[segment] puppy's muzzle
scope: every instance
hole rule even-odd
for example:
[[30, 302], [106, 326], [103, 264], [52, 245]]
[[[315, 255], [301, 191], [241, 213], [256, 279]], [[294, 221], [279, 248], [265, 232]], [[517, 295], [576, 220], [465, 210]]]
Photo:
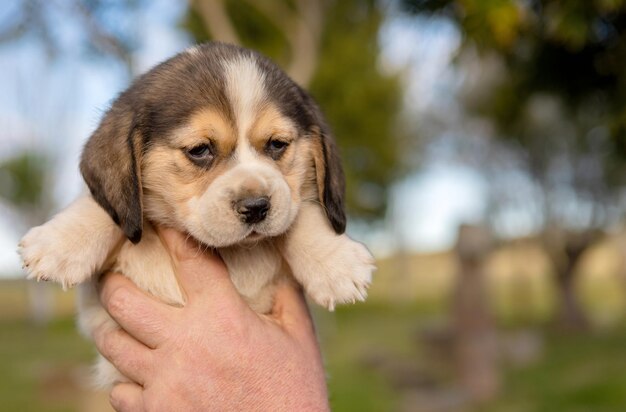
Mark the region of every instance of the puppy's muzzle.
[[245, 198], [238, 201], [234, 204], [235, 211], [239, 214], [243, 222], [250, 224], [261, 222], [265, 219], [271, 206], [268, 197], [252, 197], [250, 198]]

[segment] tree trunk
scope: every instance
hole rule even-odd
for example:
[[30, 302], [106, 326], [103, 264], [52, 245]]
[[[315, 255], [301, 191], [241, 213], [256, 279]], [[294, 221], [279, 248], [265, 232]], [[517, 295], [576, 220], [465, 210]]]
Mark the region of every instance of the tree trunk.
[[556, 275], [556, 282], [558, 289], [558, 306], [556, 318], [557, 326], [565, 330], [574, 331], [585, 331], [590, 325], [587, 316], [578, 298], [576, 291], [577, 269], [583, 255], [601, 236], [600, 232], [592, 230], [581, 232], [564, 232], [557, 236], [550, 237], [547, 248], [553, 262]]
[[573, 267], [566, 269], [557, 275], [560, 296], [558, 314], [558, 324], [565, 329], [570, 330], [583, 330], [587, 329], [589, 325], [587, 317], [578, 300], [575, 290], [575, 276]]
[[586, 330], [589, 326], [589, 322], [576, 293], [576, 285], [577, 273], [576, 269], [584, 253], [592, 243], [588, 241], [580, 242], [574, 239], [567, 239], [565, 249], [565, 261], [558, 270], [557, 275], [557, 282], [559, 290], [559, 305], [557, 322], [559, 326], [566, 330], [579, 331]]
[[497, 341], [494, 321], [486, 297], [484, 263], [491, 249], [491, 240], [487, 230], [481, 227], [464, 225], [460, 227], [456, 251], [459, 263], [459, 271], [453, 299], [453, 322], [455, 342], [454, 348], [457, 372], [462, 386], [467, 392], [471, 399], [478, 402], [483, 402], [492, 399], [497, 395], [500, 385], [500, 376], [497, 364]]

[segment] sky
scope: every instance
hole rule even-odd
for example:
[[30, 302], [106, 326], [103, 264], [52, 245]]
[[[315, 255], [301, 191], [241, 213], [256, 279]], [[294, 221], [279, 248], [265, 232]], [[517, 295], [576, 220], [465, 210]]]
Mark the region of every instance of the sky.
[[[78, 161], [82, 145], [97, 125], [100, 117], [111, 101], [127, 85], [123, 69], [109, 62], [86, 58], [71, 54], [52, 65], [33, 41], [25, 41], [18, 44], [0, 47], [0, 130], [8, 130], [9, 134], [0, 134], [0, 159], [5, 158], [25, 147], [46, 149], [52, 152], [57, 166], [51, 179], [54, 183], [55, 210], [59, 210], [79, 195], [84, 188], [78, 170]], [[412, 251], [425, 252], [447, 249], [453, 244], [459, 223], [478, 221], [483, 216], [485, 207], [485, 188], [481, 178], [467, 168], [431, 162], [397, 183], [391, 190], [389, 213], [384, 226], [377, 229], [348, 226], [355, 237], [364, 240], [377, 256], [389, 255], [397, 247]], [[441, 21], [425, 20], [416, 21], [392, 15], [381, 29], [380, 40], [383, 50], [380, 64], [383, 70], [404, 70], [407, 91], [405, 102], [407, 110], [420, 114], [447, 104], [454, 94], [452, 90], [457, 79], [449, 64], [459, 42], [459, 35], [452, 26]], [[175, 27], [182, 11], [182, 2], [159, 0], [148, 3], [151, 11], [140, 15], [141, 21], [135, 21], [136, 27], [140, 27], [140, 47], [136, 55], [139, 72], [144, 72], [157, 63], [182, 50], [190, 44], [189, 38]], [[15, 214], [0, 203], [0, 276], [20, 275], [20, 266], [15, 246], [27, 228], [19, 226]], [[69, 47], [79, 40], [80, 33], [70, 25], [62, 25], [62, 37]]]

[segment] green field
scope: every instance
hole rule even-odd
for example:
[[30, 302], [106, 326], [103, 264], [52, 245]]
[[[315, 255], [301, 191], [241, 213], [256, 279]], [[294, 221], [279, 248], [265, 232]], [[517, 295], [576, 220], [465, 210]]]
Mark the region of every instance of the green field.
[[531, 411], [544, 412], [560, 411], [577, 412], [589, 411], [600, 412], [616, 412], [626, 410], [626, 327], [620, 329], [586, 336], [575, 336], [551, 333], [546, 335], [546, 350], [541, 360], [530, 367], [510, 371], [506, 374], [504, 391], [500, 400], [481, 410], [495, 412]]
[[[421, 307], [413, 305], [393, 306], [372, 303], [340, 308], [333, 314], [318, 310], [314, 311], [327, 365], [330, 393], [334, 411], [395, 411], [426, 410], [429, 405], [452, 405], [447, 410], [470, 410], [459, 400], [445, 347], [425, 343], [420, 337], [426, 331], [441, 328], [445, 323], [436, 307]], [[626, 411], [626, 328], [615, 328], [587, 335], [569, 335], [534, 330], [543, 342], [542, 356], [523, 367], [503, 366], [503, 389], [500, 398], [493, 403], [472, 407], [478, 411]], [[95, 355], [92, 346], [76, 333], [71, 314], [66, 311], [43, 328], [25, 320], [25, 310], [17, 310], [11, 315], [5, 299], [2, 305], [0, 351], [0, 411], [107, 411], [106, 395], [90, 393], [86, 388], [89, 361]], [[13, 283], [13, 293], [24, 287]], [[1, 294], [8, 294], [10, 288], [4, 287]]]
[[[334, 319], [332, 339], [323, 340], [330, 376], [330, 390], [335, 411], [374, 411], [405, 410], [426, 411], [428, 405], [451, 405], [449, 409], [431, 409], [436, 410], [472, 410], [489, 412], [580, 411], [626, 411], [626, 327], [583, 335], [563, 333], [535, 331], [543, 343], [541, 357], [523, 366], [513, 366], [502, 360], [503, 385], [500, 397], [496, 401], [468, 409], [459, 405], [449, 363], [435, 358], [436, 353], [418, 341], [419, 331], [432, 325], [432, 318], [417, 309], [401, 308], [374, 308], [362, 306], [339, 310]], [[502, 334], [512, 333], [514, 330], [504, 330]]]

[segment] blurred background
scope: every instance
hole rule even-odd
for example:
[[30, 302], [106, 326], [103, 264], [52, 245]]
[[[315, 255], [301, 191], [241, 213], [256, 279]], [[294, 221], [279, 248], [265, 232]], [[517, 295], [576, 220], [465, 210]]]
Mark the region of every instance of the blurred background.
[[77, 166], [81, 148], [111, 101], [137, 75], [194, 43], [215, 39], [255, 48], [270, 56], [318, 100], [336, 134], [346, 168], [351, 235], [367, 243], [376, 256], [379, 268], [367, 302], [329, 312], [314, 310], [326, 362], [332, 407], [336, 411], [626, 411], [626, 27], [625, 0], [190, 0], [6, 0], [0, 10], [0, 409], [8, 411], [110, 411], [106, 395], [92, 392], [86, 387], [93, 347], [74, 330], [74, 292], [62, 292], [58, 286], [25, 281], [15, 250], [20, 236], [68, 204], [83, 189]]

